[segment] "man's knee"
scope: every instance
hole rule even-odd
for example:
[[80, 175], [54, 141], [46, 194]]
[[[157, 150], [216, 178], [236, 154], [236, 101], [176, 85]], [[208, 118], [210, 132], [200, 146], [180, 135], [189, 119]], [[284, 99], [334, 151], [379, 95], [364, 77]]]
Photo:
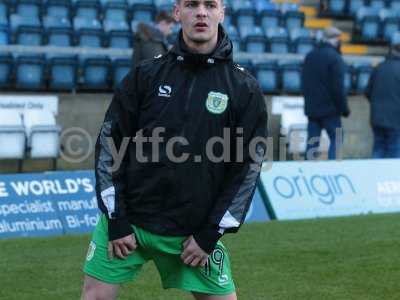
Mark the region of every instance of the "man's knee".
[[102, 282], [94, 278], [87, 276], [85, 276], [82, 294], [82, 300], [112, 300], [116, 299], [117, 294], [118, 290], [118, 285], [113, 285]]

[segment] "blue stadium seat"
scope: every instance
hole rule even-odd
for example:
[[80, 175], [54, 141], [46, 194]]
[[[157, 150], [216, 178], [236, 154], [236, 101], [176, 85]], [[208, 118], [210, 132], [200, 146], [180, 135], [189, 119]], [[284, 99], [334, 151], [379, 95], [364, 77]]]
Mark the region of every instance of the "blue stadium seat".
[[71, 2], [67, 0], [48, 0], [45, 5], [45, 13], [47, 16], [51, 16], [65, 18], [70, 18], [72, 14], [72, 9]]
[[46, 42], [48, 45], [66, 47], [73, 45], [73, 33], [71, 23], [68, 18], [63, 17], [51, 16], [47, 16], [43, 18], [43, 26], [46, 31]]
[[329, 0], [328, 5], [328, 11], [333, 15], [337, 15], [339, 16], [344, 15], [346, 6], [346, 0]]
[[370, 0], [369, 5], [374, 8], [379, 10], [385, 8], [386, 6], [386, 0]]
[[380, 33], [380, 23], [379, 10], [371, 7], [361, 7], [357, 13], [357, 25], [359, 26], [360, 34], [364, 40], [374, 40], [378, 38]]
[[280, 4], [280, 10], [284, 13], [285, 13], [289, 11], [299, 11], [299, 5], [295, 3], [287, 2], [286, 3], [285, 1]]
[[6, 45], [10, 43], [10, 36], [9, 27], [6, 25], [0, 25], [0, 45]]
[[267, 46], [267, 40], [261, 28], [259, 27], [253, 27], [253, 31], [242, 37], [243, 40], [244, 38], [244, 49], [246, 52], [253, 53], [262, 53], [266, 52]]
[[9, 9], [8, 2], [3, 0], [1, 1], [0, 2], [0, 20], [7, 20], [8, 18], [9, 13]]
[[91, 58], [87, 58], [83, 60], [82, 70], [83, 74], [83, 81], [81, 85], [82, 89], [109, 89], [110, 64], [110, 59], [106, 57], [95, 57]]
[[113, 48], [132, 48], [132, 32], [131, 32], [128, 24], [124, 21], [105, 20], [103, 26], [104, 24], [104, 29], [107, 36], [107, 41], [108, 47]]
[[21, 89], [41, 89], [44, 87], [45, 61], [44, 57], [39, 55], [30, 56], [21, 56], [17, 57], [16, 62], [15, 82], [16, 88]]
[[17, 0], [15, 9], [15, 13], [22, 16], [27, 17], [34, 17], [39, 18], [41, 15], [41, 1], [39, 0]]
[[80, 17], [90, 19], [96, 19], [99, 17], [100, 13], [101, 7], [99, 2], [95, 0], [77, 0], [75, 3], [75, 17]]
[[247, 26], [255, 26], [257, 17], [256, 10], [252, 5], [250, 2], [245, 2], [243, 3], [248, 3], [249, 6], [245, 7], [245, 6], [240, 7], [236, 12], [236, 24], [238, 27]]
[[364, 65], [355, 66], [355, 78], [356, 78], [355, 82], [355, 86], [356, 92], [360, 93], [364, 93], [368, 84], [370, 76], [371, 76], [373, 70], [372, 66], [368, 64], [364, 64]]
[[364, 6], [364, 0], [353, 0], [349, 1], [349, 9], [348, 7], [349, 13], [350, 15], [355, 16], [360, 8]]
[[290, 30], [303, 27], [305, 18], [305, 16], [303, 12], [295, 11], [287, 11], [283, 16], [283, 17], [285, 24], [286, 29], [290, 31]]
[[38, 27], [24, 26], [20, 26], [17, 30], [15, 36], [15, 43], [19, 45], [34, 46], [39, 46], [43, 44], [44, 38], [43, 32], [42, 28]]
[[22, 26], [35, 27], [41, 28], [41, 23], [39, 18], [35, 17], [31, 17], [21, 16], [16, 14], [12, 14], [11, 16], [10, 14], [10, 25], [12, 32], [15, 32], [18, 28]]
[[10, 87], [11, 85], [11, 77], [14, 64], [13, 58], [11, 54], [1, 53], [0, 56], [0, 87]]
[[240, 52], [241, 48], [241, 41], [240, 36], [235, 26], [232, 25], [226, 28], [226, 30], [228, 35], [232, 42], [233, 46], [233, 51], [236, 52]]
[[78, 61], [75, 56], [56, 56], [49, 59], [48, 68], [49, 80], [48, 85], [49, 89], [54, 90], [71, 90], [75, 89], [77, 81]]
[[302, 66], [300, 62], [283, 62], [280, 67], [281, 75], [282, 89], [284, 93], [295, 94], [297, 94], [301, 92], [301, 80]]
[[293, 29], [290, 33], [290, 36], [292, 44], [293, 51], [294, 53], [306, 55], [307, 54], [315, 47], [316, 43], [316, 41], [309, 30], [305, 28], [295, 28], [297, 29]]
[[290, 43], [289, 39], [288, 34], [285, 28], [272, 28], [266, 31], [268, 32], [266, 33], [268, 41], [269, 48], [269, 52], [276, 54], [284, 54], [289, 53], [290, 47]]
[[281, 14], [280, 10], [273, 8], [274, 7], [273, 5], [270, 9], [268, 8], [263, 9], [260, 13], [260, 24], [262, 28], [266, 31], [271, 28], [279, 27], [280, 26]]
[[128, 0], [128, 4], [130, 5], [139, 4], [144, 4], [148, 5], [148, 4], [152, 5], [154, 4], [154, 0]]
[[[163, 11], [172, 12], [174, 7], [175, 0], [155, 0], [154, 3], [156, 7], [157, 11]], [[152, 4], [151, 2], [148, 4]]]
[[112, 74], [113, 88], [117, 87], [122, 80], [128, 73], [132, 66], [132, 61], [129, 59], [121, 58], [117, 58], [119, 59], [115, 59], [112, 63]]
[[400, 11], [400, 0], [391, 0], [390, 3], [390, 8], [396, 11]]
[[256, 64], [255, 71], [256, 73], [256, 77], [264, 93], [265, 93], [269, 94], [278, 92], [279, 88], [279, 68], [276, 62], [267, 62]]
[[77, 45], [84, 47], [89, 47], [98, 48], [103, 46], [103, 42], [104, 34], [103, 29], [99, 21], [95, 19], [90, 20], [85, 18], [75, 17], [74, 20], [74, 26], [76, 37]]
[[235, 24], [236, 22], [234, 20], [234, 14], [232, 8], [227, 8], [229, 7], [225, 8], [225, 14], [223, 23], [224, 27], [224, 28], [228, 28], [230, 26]]
[[138, 21], [141, 22], [150, 23], [153, 21], [155, 13], [155, 6], [152, 4], [143, 4], [137, 3], [139, 4], [133, 4], [131, 9], [132, 15], [132, 20]]
[[123, 3], [119, 3], [111, 2], [112, 3], [107, 3], [104, 5], [103, 12], [103, 16], [105, 20], [121, 21], [125, 21], [125, 23], [128, 19], [128, 8], [127, 4]]
[[397, 15], [396, 11], [387, 9], [384, 9], [380, 11], [380, 17], [382, 20], [381, 24], [382, 26], [382, 36], [386, 41], [390, 41], [391, 36], [396, 32], [400, 30], [400, 16]]
[[397, 32], [393, 34], [390, 40], [391, 44], [391, 45], [400, 43], [400, 32]]

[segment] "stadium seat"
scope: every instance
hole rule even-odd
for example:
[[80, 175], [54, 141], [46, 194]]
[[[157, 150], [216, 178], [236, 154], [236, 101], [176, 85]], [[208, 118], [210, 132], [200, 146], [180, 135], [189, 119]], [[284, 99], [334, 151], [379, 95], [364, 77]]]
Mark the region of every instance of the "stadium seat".
[[386, 0], [370, 0], [369, 5], [369, 6], [379, 10], [385, 8], [386, 4]]
[[379, 37], [380, 29], [380, 23], [379, 10], [371, 7], [361, 7], [357, 13], [357, 23], [361, 36], [365, 40], [375, 40]]
[[95, 57], [91, 58], [87, 58], [83, 60], [83, 67], [82, 65], [83, 76], [82, 89], [108, 89], [109, 87], [110, 63], [110, 59], [105, 57]]
[[26, 17], [31, 17], [40, 18], [41, 14], [41, 1], [39, 0], [17, 0], [16, 3], [15, 9], [15, 13], [21, 16]]
[[295, 3], [293, 3], [289, 1], [282, 1], [282, 3], [280, 5], [280, 9], [284, 14], [289, 11], [299, 11], [299, 5]]
[[10, 36], [9, 27], [6, 25], [0, 25], [0, 45], [6, 45], [10, 43]]
[[304, 28], [294, 28], [290, 33], [290, 37], [292, 45], [293, 51], [294, 53], [306, 55], [307, 54], [315, 47], [316, 43], [315, 38], [314, 38], [309, 30]]
[[65, 47], [69, 47], [73, 45], [73, 31], [70, 29], [54, 28], [52, 28], [48, 30], [46, 40], [48, 45], [54, 46]]
[[15, 43], [19, 45], [34, 46], [39, 46], [43, 44], [44, 38], [43, 31], [41, 27], [20, 26], [17, 30], [15, 36]]
[[122, 80], [128, 73], [132, 66], [132, 62], [130, 59], [118, 58], [120, 59], [115, 59], [112, 63], [112, 75], [113, 87], [116, 88]]
[[79, 17], [88, 19], [89, 20], [94, 19], [98, 19], [98, 18], [100, 14], [100, 9], [101, 7], [99, 2], [95, 0], [77, 0], [75, 3], [75, 17]]
[[228, 28], [236, 23], [235, 21], [234, 23], [234, 14], [232, 9], [228, 7], [226, 7], [225, 10], [224, 23], [223, 21], [224, 28]]
[[77, 43], [80, 47], [87, 47], [98, 48], [103, 46], [103, 42], [104, 34], [103, 29], [99, 21], [95, 19], [90, 20], [85, 18], [75, 17], [74, 20], [74, 25]]
[[77, 81], [78, 62], [76, 57], [72, 56], [56, 56], [58, 57], [53, 57], [49, 59], [48, 68], [48, 72], [49, 80], [48, 85], [50, 90], [71, 90], [75, 89]]
[[391, 9], [396, 11], [400, 11], [400, 0], [391, 0], [390, 3], [390, 7]]
[[365, 65], [361, 65], [355, 66], [355, 75], [356, 80], [355, 85], [356, 92], [360, 93], [364, 93], [368, 84], [373, 68], [372, 66], [368, 64], [363, 64]]
[[289, 53], [290, 47], [290, 43], [287, 31], [283, 28], [272, 28], [267, 31], [266, 36], [267, 34], [269, 48], [269, 52], [276, 54], [284, 54]]
[[31, 158], [35, 159], [52, 158], [57, 158], [59, 154], [60, 144], [60, 127], [56, 123], [55, 117], [52, 112], [44, 110], [28, 110], [24, 112], [24, 122], [27, 139], [27, 147]]
[[256, 24], [256, 15], [257, 17], [256, 11], [252, 4], [249, 2], [242, 2], [245, 4], [239, 8], [236, 12], [236, 24], [238, 27], [245, 26], [255, 26]]
[[9, 87], [11, 84], [11, 77], [14, 64], [13, 57], [9, 54], [3, 53], [1, 54], [0, 55], [0, 87]]
[[304, 23], [305, 17], [304, 13], [297, 11], [287, 11], [283, 16], [284, 21], [286, 29], [289, 31], [296, 28], [300, 28], [303, 27]]
[[396, 32], [400, 30], [400, 17], [395, 10], [384, 9], [380, 11], [380, 17], [382, 20], [382, 36], [386, 41], [390, 41], [391, 36]]
[[400, 32], [397, 32], [393, 34], [390, 40], [391, 44], [392, 45], [400, 43]]
[[1, 1], [0, 2], [0, 20], [8, 20], [9, 10], [8, 2], [3, 0]]
[[256, 68], [255, 73], [256, 71], [256, 77], [264, 93], [269, 94], [275, 93], [278, 91], [279, 87], [279, 68], [276, 62], [266, 62], [262, 63], [256, 64]]
[[346, 7], [346, 0], [329, 0], [328, 3], [328, 11], [331, 13], [329, 14], [340, 16], [344, 15]]
[[266, 52], [267, 44], [267, 40], [261, 28], [259, 27], [253, 27], [253, 28], [252, 32], [241, 38], [244, 39], [244, 50], [249, 53], [262, 53]]
[[270, 7], [265, 7], [260, 13], [260, 24], [264, 31], [266, 31], [272, 28], [279, 27], [280, 25], [281, 16], [281, 12], [279, 10], [275, 9], [275, 5]]
[[72, 15], [72, 9], [71, 2], [67, 0], [48, 0], [45, 5], [45, 15], [50, 16], [64, 18], [70, 18]]
[[240, 36], [235, 26], [232, 25], [226, 28], [226, 29], [229, 36], [232, 42], [234, 52], [240, 52], [241, 48], [241, 41]]
[[349, 2], [349, 8], [348, 8], [350, 16], [355, 16], [359, 10], [360, 8], [364, 6], [364, 0], [352, 0], [347, 2]]
[[300, 63], [298, 62], [283, 62], [280, 67], [281, 73], [281, 75], [282, 89], [284, 93], [295, 94], [297, 94], [301, 92], [301, 77], [302, 67]]
[[[154, 3], [156, 7], [157, 11], [163, 11], [172, 12], [174, 6], [175, 0], [154, 0]], [[152, 4], [151, 0], [148, 4]]]
[[103, 12], [103, 16], [104, 20], [122, 21], [127, 22], [128, 18], [128, 11], [129, 13], [128, 7], [126, 3], [116, 2], [109, 2], [104, 5]]
[[22, 160], [25, 155], [25, 150], [26, 142], [25, 129], [23, 125], [21, 116], [18, 112], [10, 110], [0, 110], [0, 145], [3, 145], [0, 148], [0, 160], [11, 159], [17, 159]]
[[131, 8], [132, 16], [132, 20], [133, 20], [141, 22], [150, 23], [153, 21], [155, 13], [155, 6], [152, 4], [137, 3], [132, 5], [132, 10]]
[[40, 89], [44, 87], [44, 82], [45, 60], [43, 56], [37, 55], [30, 56], [21, 56], [17, 57], [16, 62], [16, 88], [21, 89]]
[[107, 36], [107, 41], [108, 47], [113, 48], [132, 48], [132, 32], [131, 32], [128, 24], [124, 21], [104, 20], [104, 29]]

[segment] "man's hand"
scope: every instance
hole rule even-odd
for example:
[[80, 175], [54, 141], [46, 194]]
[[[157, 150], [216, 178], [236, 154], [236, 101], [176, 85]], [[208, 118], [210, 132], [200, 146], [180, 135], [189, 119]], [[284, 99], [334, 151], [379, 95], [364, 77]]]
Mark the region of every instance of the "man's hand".
[[208, 254], [201, 249], [193, 237], [194, 236], [190, 236], [184, 241], [183, 246], [183, 252], [181, 256], [181, 258], [184, 263], [184, 264], [188, 265], [192, 267], [205, 266], [208, 260]]
[[108, 245], [108, 259], [111, 260], [113, 259], [114, 255], [119, 258], [122, 259], [126, 259], [128, 255], [130, 255], [137, 247], [136, 239], [134, 234], [132, 234], [125, 237], [115, 240], [109, 242]]

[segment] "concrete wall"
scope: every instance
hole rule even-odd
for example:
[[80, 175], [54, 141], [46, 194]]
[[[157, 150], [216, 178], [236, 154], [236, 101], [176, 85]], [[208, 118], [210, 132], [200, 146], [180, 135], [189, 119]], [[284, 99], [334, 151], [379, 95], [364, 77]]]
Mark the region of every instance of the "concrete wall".
[[[103, 120], [105, 112], [112, 98], [112, 94], [59, 94], [59, 114], [57, 117], [57, 121], [64, 131], [70, 133], [63, 136], [62, 143], [65, 146], [69, 140], [70, 147], [65, 147], [63, 151], [65, 155], [57, 160], [58, 169], [66, 170], [83, 169], [93, 169], [94, 165], [94, 147], [100, 126]], [[358, 97], [350, 97], [349, 102], [352, 113], [349, 119], [344, 119], [345, 138], [344, 143], [345, 147], [344, 152], [345, 158], [365, 158], [369, 157], [371, 150], [372, 138], [369, 123], [369, 107], [368, 103], [364, 97], [356, 96]], [[24, 161], [23, 172], [33, 172], [51, 169], [51, 161], [47, 160], [28, 160]], [[279, 131], [280, 117], [276, 116], [270, 115], [270, 122], [271, 134], [274, 138], [274, 158], [278, 159], [278, 145]], [[17, 169], [17, 163], [14, 161], [0, 161], [0, 173], [14, 173]], [[271, 104], [271, 97], [265, 97], [270, 110]], [[80, 159], [85, 154], [89, 154], [85, 160]], [[75, 151], [82, 152], [78, 155], [73, 155]], [[71, 139], [71, 135], [76, 136]], [[77, 132], [74, 128], [78, 128]]]

